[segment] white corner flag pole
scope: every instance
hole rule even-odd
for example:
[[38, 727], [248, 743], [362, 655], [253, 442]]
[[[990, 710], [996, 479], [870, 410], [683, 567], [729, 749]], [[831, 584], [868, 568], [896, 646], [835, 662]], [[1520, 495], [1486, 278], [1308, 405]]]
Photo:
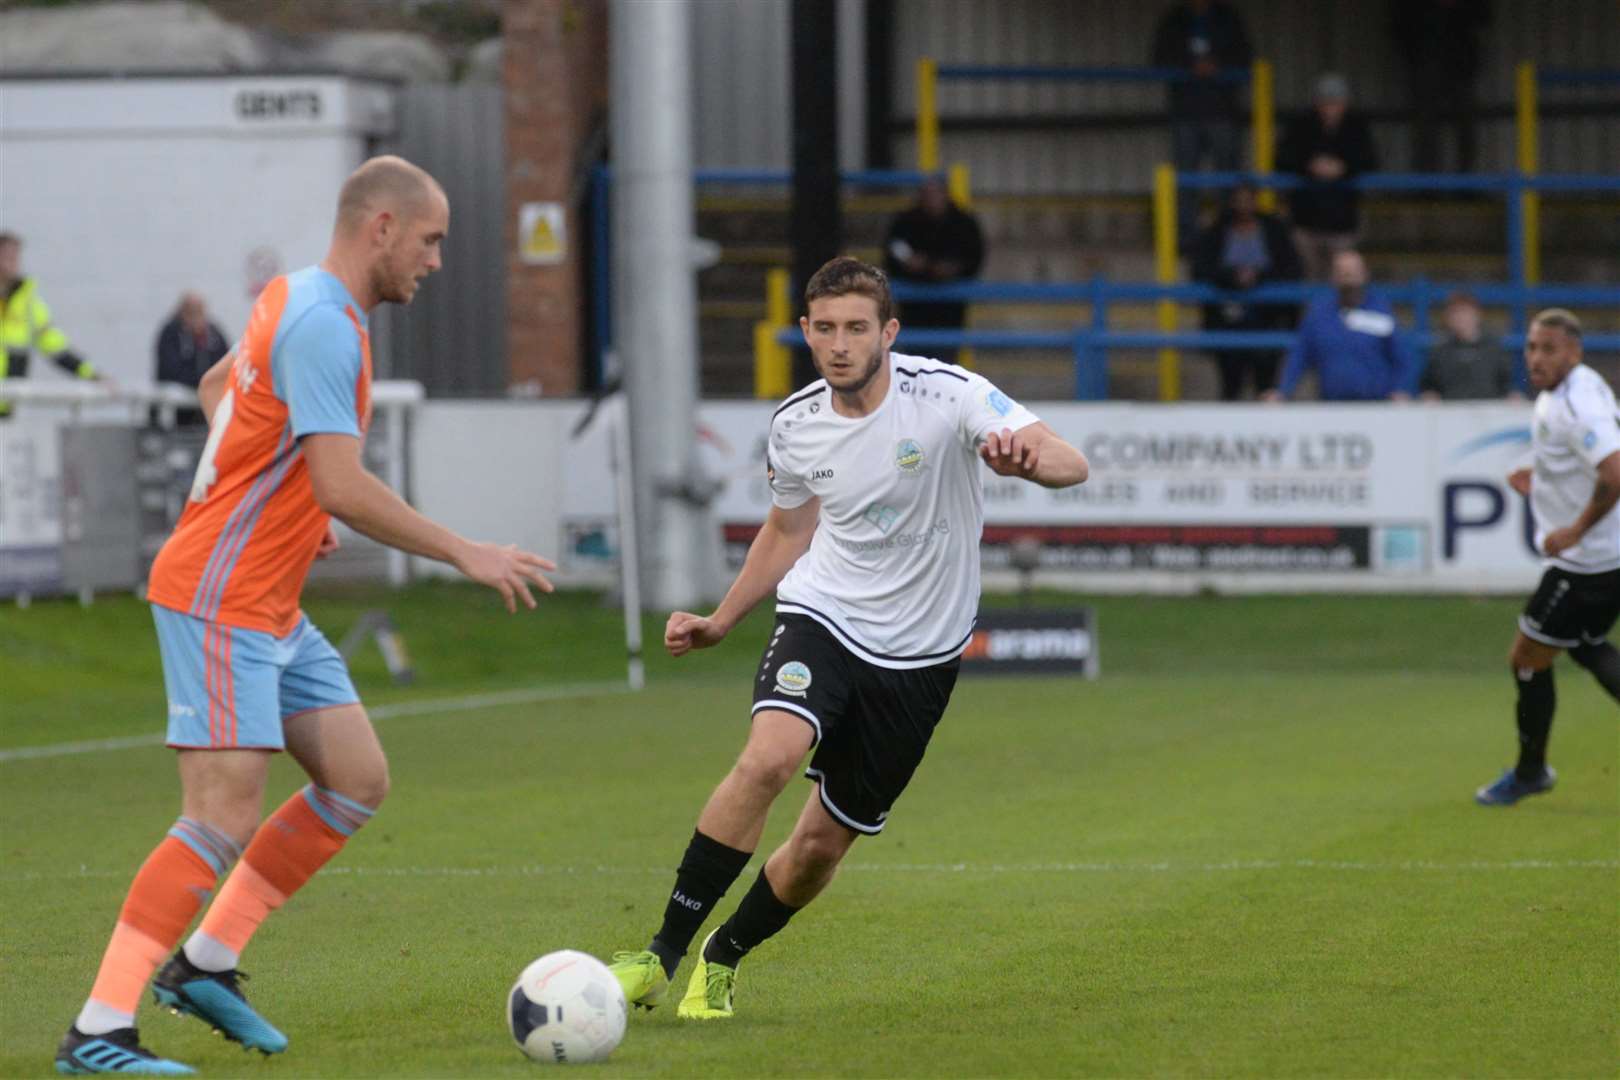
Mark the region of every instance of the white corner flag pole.
[[611, 468], [615, 479], [619, 542], [619, 558], [627, 659], [627, 675], [630, 689], [638, 691], [645, 687], [645, 672], [642, 654], [641, 611], [637, 529], [628, 422], [628, 404], [626, 395], [621, 391], [610, 399], [608, 420], [612, 450]]

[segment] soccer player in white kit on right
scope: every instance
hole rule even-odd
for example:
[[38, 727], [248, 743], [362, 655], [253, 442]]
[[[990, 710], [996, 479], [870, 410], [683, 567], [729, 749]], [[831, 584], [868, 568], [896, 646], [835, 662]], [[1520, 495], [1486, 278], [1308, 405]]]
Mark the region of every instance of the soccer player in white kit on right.
[[1620, 432], [1620, 414], [1613, 391], [1596, 371], [1582, 364], [1581, 325], [1574, 315], [1562, 309], [1547, 309], [1532, 320], [1525, 353], [1530, 382], [1537, 390], [1532, 437], [1534, 467], [1518, 470], [1508, 478], [1512, 488], [1531, 499], [1537, 549], [1545, 555], [1545, 576], [1523, 611], [1510, 657], [1518, 692], [1517, 712], [1520, 752], [1517, 764], [1475, 794], [1477, 803], [1503, 807], [1553, 788], [1557, 775], [1546, 763], [1546, 750], [1555, 708], [1553, 662], [1562, 651], [1590, 672], [1611, 697], [1620, 703], [1620, 652], [1606, 637], [1620, 616]]
[[710, 617], [676, 611], [668, 621], [664, 643], [674, 657], [719, 643], [739, 620], [775, 590], [777, 618], [753, 685], [752, 728], [741, 757], [709, 798], [680, 865], [662, 924], [646, 951], [616, 953], [612, 967], [630, 1002], [649, 1008], [659, 1003], [698, 929], [748, 862], [761, 837], [768, 810], [813, 747], [807, 776], [815, 784], [792, 834], [770, 857], [733, 916], [707, 937], [678, 1014], [687, 1020], [730, 1017], [739, 960], [821, 892], [858, 836], [878, 834], [919, 762], [949, 700], [979, 601], [979, 543], [983, 522], [980, 459], [996, 472], [1056, 488], [1082, 483], [1089, 474], [1085, 456], [985, 379], [952, 364], [889, 352], [899, 328], [884, 272], [851, 257], [829, 261], [807, 282], [802, 329], [821, 378], [787, 400], [770, 421], [767, 468], [774, 505], [730, 591]]

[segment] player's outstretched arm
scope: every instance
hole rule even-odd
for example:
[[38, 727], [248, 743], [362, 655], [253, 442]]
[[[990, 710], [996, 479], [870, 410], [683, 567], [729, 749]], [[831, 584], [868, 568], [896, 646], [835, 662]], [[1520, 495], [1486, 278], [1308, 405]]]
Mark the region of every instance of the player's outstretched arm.
[[980, 458], [998, 475], [1018, 477], [1051, 488], [1062, 488], [1081, 484], [1089, 477], [1089, 464], [1083, 453], [1057, 435], [1044, 422], [1035, 422], [1016, 431], [1005, 429], [988, 433], [979, 447]]
[[556, 570], [554, 562], [512, 546], [468, 541], [416, 511], [361, 465], [359, 438], [338, 434], [310, 434], [299, 443], [310, 470], [316, 500], [323, 510], [362, 534], [388, 546], [451, 564], [469, 579], [499, 591], [509, 611], [515, 611], [519, 598], [529, 609], [537, 606], [529, 587], [550, 593], [554, 587], [540, 571]]
[[813, 498], [801, 506], [788, 510], [773, 506], [750, 548], [743, 567], [722, 601], [711, 616], [706, 617], [686, 612], [673, 612], [666, 625], [665, 646], [672, 656], [679, 657], [693, 649], [709, 647], [721, 641], [736, 623], [772, 592], [809, 546], [819, 520], [819, 500]]

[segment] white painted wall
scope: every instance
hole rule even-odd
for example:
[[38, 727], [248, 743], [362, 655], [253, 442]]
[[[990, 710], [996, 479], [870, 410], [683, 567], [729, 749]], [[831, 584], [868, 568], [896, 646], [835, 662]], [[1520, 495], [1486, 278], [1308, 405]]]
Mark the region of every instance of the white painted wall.
[[[332, 78], [0, 80], [0, 226], [24, 236], [24, 272], [38, 279], [42, 293], [77, 350], [113, 378], [131, 384], [151, 381], [153, 340], [184, 289], [201, 291], [229, 339], [241, 332], [261, 277], [251, 256], [269, 256], [285, 271], [315, 262], [326, 250], [338, 186], [367, 153], [368, 139], [393, 128], [391, 91], [380, 85]], [[61, 377], [52, 367], [35, 365], [38, 378]]]

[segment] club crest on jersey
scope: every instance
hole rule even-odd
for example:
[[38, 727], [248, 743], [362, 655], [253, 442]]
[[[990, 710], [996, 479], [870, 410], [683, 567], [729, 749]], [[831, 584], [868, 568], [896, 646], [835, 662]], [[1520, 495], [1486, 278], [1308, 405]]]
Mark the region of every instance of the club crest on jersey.
[[779, 692], [794, 696], [804, 697], [812, 681], [811, 671], [806, 664], [796, 661], [790, 661], [779, 668], [776, 674], [775, 685]]
[[1004, 418], [1012, 411], [1013, 405], [1012, 401], [999, 390], [993, 388], [987, 395], [987, 404], [997, 415]]
[[898, 443], [896, 449], [896, 465], [902, 473], [915, 474], [921, 470], [925, 462], [925, 454], [920, 444], [913, 439], [905, 438]]

